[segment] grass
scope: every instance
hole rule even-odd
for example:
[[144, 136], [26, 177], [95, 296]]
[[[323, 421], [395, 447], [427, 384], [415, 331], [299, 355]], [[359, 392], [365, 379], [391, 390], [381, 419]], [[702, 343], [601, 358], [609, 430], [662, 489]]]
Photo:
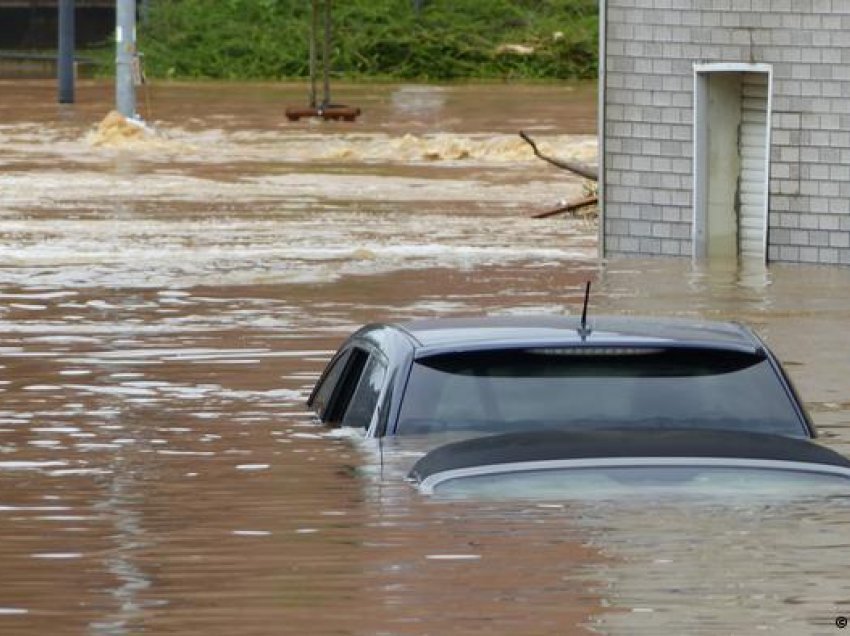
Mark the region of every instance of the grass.
[[[593, 0], [349, 0], [333, 3], [334, 33], [332, 53], [332, 75], [349, 79], [396, 79], [434, 81], [473, 79], [594, 79], [597, 69], [597, 2]], [[139, 47], [145, 54], [147, 73], [154, 77], [229, 79], [294, 79], [308, 76], [310, 0], [160, 0], [153, 2], [149, 22], [141, 30]]]

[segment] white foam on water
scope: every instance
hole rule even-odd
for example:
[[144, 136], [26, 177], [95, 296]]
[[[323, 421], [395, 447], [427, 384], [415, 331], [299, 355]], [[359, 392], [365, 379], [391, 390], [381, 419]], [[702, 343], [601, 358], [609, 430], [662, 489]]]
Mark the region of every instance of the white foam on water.
[[73, 336], [69, 335], [65, 336], [60, 336], [46, 336], [32, 337], [27, 339], [26, 342], [33, 343], [58, 344], [87, 344], [100, 342], [97, 338], [81, 336]]
[[272, 534], [270, 531], [256, 530], [232, 530], [231, 534], [239, 536], [250, 536], [252, 537], [269, 536]]
[[66, 466], [69, 462], [61, 461], [34, 461], [12, 460], [0, 461], [0, 471], [5, 470], [37, 470], [43, 468], [47, 468], [59, 466]]
[[79, 292], [75, 291], [65, 290], [66, 291], [43, 292], [21, 293], [0, 293], [0, 300], [49, 300], [77, 296]]
[[65, 388], [81, 391], [88, 393], [104, 395], [133, 396], [149, 396], [156, 395], [156, 392], [148, 389], [135, 387], [119, 386], [86, 385], [72, 384], [66, 384]]
[[[232, 365], [255, 365], [260, 363], [260, 359], [224, 359], [215, 361], [217, 364]], [[205, 364], [205, 361], [196, 360], [191, 361], [191, 363], [196, 365], [201, 364]]]
[[66, 469], [52, 470], [47, 473], [50, 476], [56, 477], [69, 476], [84, 476], [107, 475], [113, 474], [113, 471], [105, 468], [81, 468], [77, 469]]
[[55, 552], [53, 553], [34, 553], [30, 555], [32, 558], [43, 559], [75, 559], [83, 557], [83, 553], [77, 552]]
[[45, 305], [25, 304], [21, 303], [10, 303], [8, 306], [12, 308], [33, 311], [42, 311], [47, 309], [48, 307]]
[[73, 446], [79, 450], [84, 452], [89, 451], [108, 450], [112, 450], [120, 448], [119, 444], [109, 443], [77, 443]]
[[12, 511], [17, 512], [23, 512], [27, 511], [38, 512], [65, 511], [72, 509], [66, 506], [31, 506], [9, 505], [0, 505], [0, 512], [8, 512]]
[[315, 440], [322, 439], [328, 436], [322, 434], [302, 433], [297, 433], [297, 432], [289, 435], [290, 438], [296, 439], [300, 439]]
[[[579, 181], [538, 170], [539, 178], [505, 178], [463, 172], [413, 177], [393, 175], [288, 171], [249, 175], [239, 180], [206, 178], [180, 173], [179, 168], [170, 172], [152, 171], [121, 175], [98, 169], [46, 169], [0, 174], [0, 189], [9, 208], [30, 210], [85, 209], [86, 215], [42, 218], [37, 215], [0, 217], [0, 232], [11, 238], [0, 246], [0, 257], [13, 266], [0, 270], [0, 283], [30, 284], [33, 278], [52, 288], [110, 287], [156, 288], [159, 302], [189, 300], [189, 287], [205, 284], [223, 285], [262, 282], [311, 283], [349, 274], [389, 271], [400, 267], [446, 265], [500, 258], [542, 259], [587, 258], [589, 249], [543, 252], [572, 235], [595, 240], [595, 230], [560, 220], [529, 220], [526, 214], [580, 191]], [[463, 163], [476, 157], [508, 171], [503, 158], [516, 163], [518, 150], [532, 162], [529, 149], [515, 136], [473, 135], [436, 135], [395, 139], [380, 135], [341, 136], [335, 140], [354, 153], [353, 166], [370, 156], [392, 163], [407, 149], [430, 162], [457, 154], [453, 148], [462, 147]], [[301, 135], [301, 139], [273, 130], [267, 135], [253, 131], [249, 134], [223, 133], [219, 136], [251, 152], [268, 153], [276, 162], [285, 161], [288, 152], [317, 158], [316, 151], [333, 153], [334, 135]], [[262, 214], [251, 216], [229, 214], [152, 216], [136, 210], [136, 206], [166, 207], [186, 202], [195, 205], [209, 202], [260, 206]], [[555, 138], [541, 141], [566, 150], [559, 155], [576, 157], [587, 139]], [[125, 309], [105, 298], [70, 304], [89, 309]], [[433, 206], [445, 203], [443, 214], [409, 214], [410, 204]], [[126, 211], [116, 212], [114, 194], [120, 190], [131, 204]], [[204, 160], [234, 160], [217, 151], [205, 153]], [[495, 206], [502, 212], [483, 221], [480, 211]], [[132, 218], [132, 223], [115, 223], [116, 213]], [[505, 214], [512, 206], [520, 212], [513, 217]], [[80, 146], [88, 157], [92, 148]], [[438, 262], [409, 263], [420, 259]]]

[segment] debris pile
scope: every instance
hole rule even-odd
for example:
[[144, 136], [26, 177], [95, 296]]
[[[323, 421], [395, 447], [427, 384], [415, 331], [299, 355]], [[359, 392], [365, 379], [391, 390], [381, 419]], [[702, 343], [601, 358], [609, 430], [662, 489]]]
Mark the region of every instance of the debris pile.
[[154, 132], [142, 123], [127, 118], [113, 110], [100, 122], [89, 138], [91, 144], [98, 147], [105, 146], [110, 147], [130, 145], [144, 141], [155, 136]]
[[92, 146], [97, 148], [138, 150], [174, 153], [190, 152], [192, 148], [184, 143], [165, 138], [162, 133], [141, 121], [125, 117], [118, 112], [113, 110], [87, 135], [86, 140]]

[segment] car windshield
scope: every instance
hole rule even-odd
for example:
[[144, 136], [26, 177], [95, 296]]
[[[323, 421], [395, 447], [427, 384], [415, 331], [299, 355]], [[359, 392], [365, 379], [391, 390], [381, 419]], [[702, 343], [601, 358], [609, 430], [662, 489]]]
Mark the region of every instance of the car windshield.
[[456, 353], [432, 356], [415, 362], [402, 403], [396, 433], [419, 434], [456, 430], [476, 430], [500, 432], [546, 428], [600, 428], [653, 427], [723, 429], [774, 433], [805, 437], [805, 427], [775, 370], [763, 355], [721, 350], [696, 349], [596, 348], [550, 348]]
[[786, 498], [836, 496], [847, 496], [850, 492], [850, 480], [845, 476], [815, 471], [744, 468], [738, 467], [647, 466], [643, 467], [594, 468], [526, 471], [452, 477], [442, 480], [436, 474], [435, 484], [426, 488], [427, 493], [443, 498], [506, 499], [615, 499], [637, 497], [734, 497], [779, 497]]

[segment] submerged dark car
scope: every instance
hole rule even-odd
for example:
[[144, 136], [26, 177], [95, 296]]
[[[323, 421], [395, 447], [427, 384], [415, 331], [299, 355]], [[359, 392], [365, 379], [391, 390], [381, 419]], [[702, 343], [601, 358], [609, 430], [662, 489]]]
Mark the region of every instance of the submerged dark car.
[[714, 430], [695, 431], [691, 429], [671, 431], [629, 429], [596, 431], [532, 431], [489, 436], [444, 445], [428, 453], [415, 464], [407, 478], [424, 494], [445, 497], [561, 499], [618, 498], [645, 495], [660, 495], [741, 497], [747, 495], [793, 497], [850, 495], [850, 459], [810, 441], [769, 434]]
[[772, 433], [791, 437], [810, 438], [816, 434], [793, 388], [774, 355], [752, 331], [740, 324], [648, 318], [596, 317], [583, 328], [578, 319], [566, 315], [425, 320], [398, 324], [370, 324], [350, 336], [331, 360], [307, 402], [325, 425], [362, 428], [369, 437], [463, 431], [487, 434], [545, 429], [586, 430], [634, 428], [714, 429]]

